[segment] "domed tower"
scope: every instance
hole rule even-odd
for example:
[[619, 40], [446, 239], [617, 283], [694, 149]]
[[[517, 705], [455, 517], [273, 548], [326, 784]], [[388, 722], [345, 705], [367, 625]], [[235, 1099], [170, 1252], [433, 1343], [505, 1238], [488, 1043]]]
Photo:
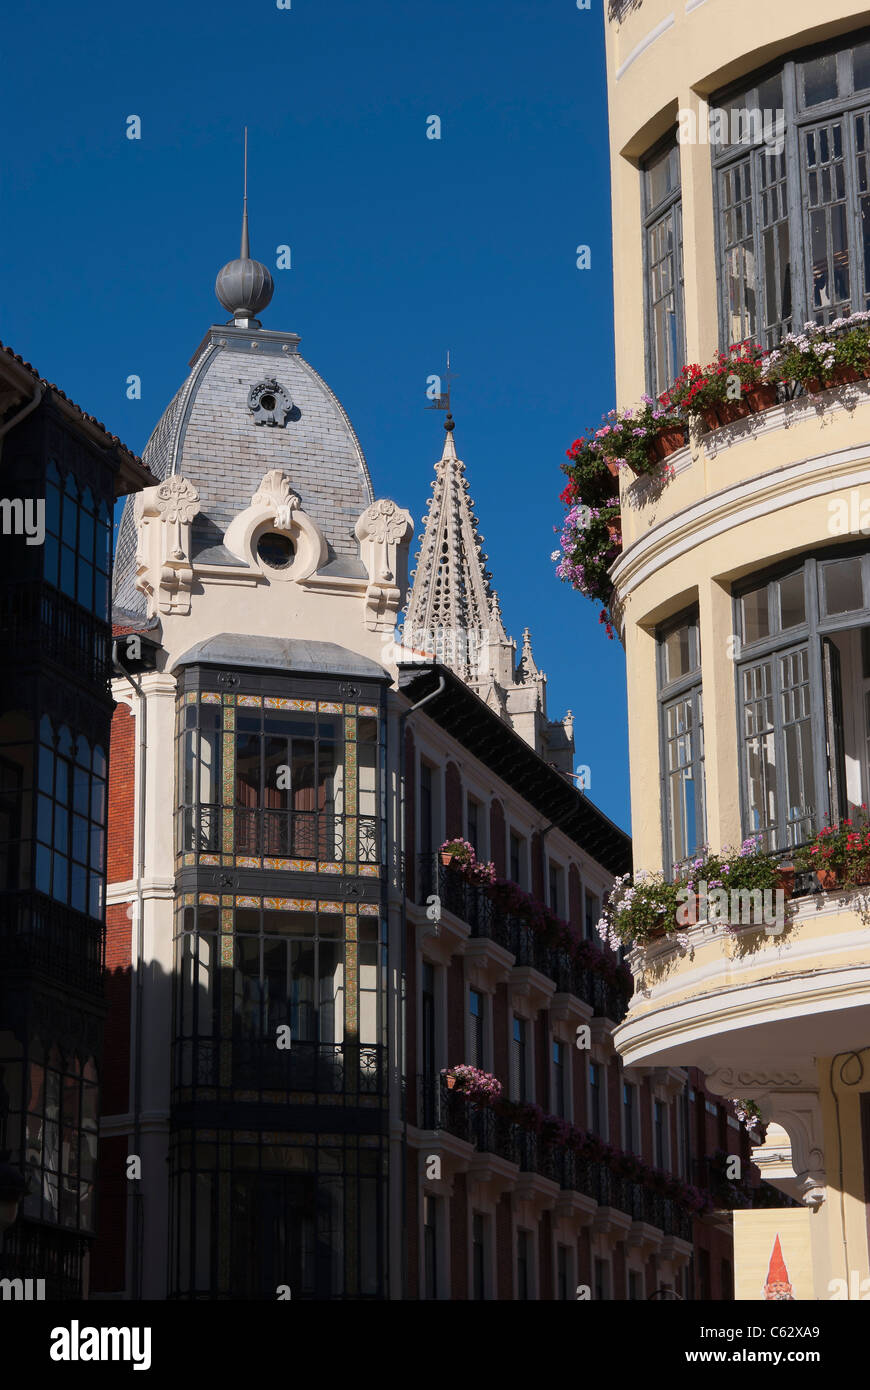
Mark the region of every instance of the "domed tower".
[[[636, 412], [644, 392], [687, 410], [689, 431], [665, 464], [620, 471], [623, 553], [611, 567], [615, 612], [626, 650], [635, 867], [694, 880], [695, 906], [651, 935], [640, 928], [633, 957], [637, 991], [614, 1040], [627, 1066], [698, 1066], [719, 1096], [755, 1099], [763, 1118], [785, 1128], [811, 1237], [815, 1298], [829, 1298], [830, 1276], [869, 1275], [865, 1198], [870, 1186], [870, 1081], [867, 1063], [870, 945], [863, 908], [870, 865], [865, 808], [870, 802], [870, 338], [870, 254], [867, 164], [870, 147], [870, 32], [865, 9], [846, 0], [759, 6], [750, 0], [609, 0], [606, 26], [612, 173], [618, 406]], [[738, 877], [742, 889], [713, 911], [703, 893]], [[707, 845], [724, 868], [706, 870]]]
[[[122, 515], [115, 574], [116, 709], [113, 736], [107, 947], [117, 983], [111, 1023], [120, 1041], [118, 1085], [108, 1093], [104, 1121], [113, 1135], [103, 1159], [106, 1221], [115, 1228], [126, 1213], [129, 1243], [126, 1273], [98, 1272], [97, 1289], [125, 1288], [133, 1297], [277, 1297], [378, 1297], [385, 1293], [384, 1213], [389, 1102], [386, 1067], [388, 902], [397, 869], [386, 818], [386, 778], [395, 774], [393, 629], [404, 597], [411, 516], [392, 501], [375, 497], [362, 448], [338, 398], [300, 353], [298, 335], [260, 325], [274, 288], [268, 269], [250, 257], [246, 209], [240, 256], [219, 271], [215, 292], [232, 321], [210, 327], [144, 451], [158, 484], [144, 490]], [[141, 1156], [142, 1174], [132, 1194], [123, 1167], [127, 1152]]]

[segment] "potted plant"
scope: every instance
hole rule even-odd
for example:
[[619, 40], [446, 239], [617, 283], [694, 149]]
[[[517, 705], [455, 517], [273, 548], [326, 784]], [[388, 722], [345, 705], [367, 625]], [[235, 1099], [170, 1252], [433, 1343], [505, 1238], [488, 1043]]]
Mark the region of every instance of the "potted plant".
[[[752, 340], [747, 340], [732, 347], [729, 356], [730, 375], [739, 378], [741, 399], [752, 413], [757, 413], [767, 409], [777, 402], [777, 386], [775, 380], [768, 379], [764, 374], [765, 356]], [[726, 408], [737, 403], [725, 401]], [[722, 415], [722, 406], [718, 412]]]
[[828, 327], [828, 333], [834, 342], [834, 357], [830, 380], [832, 385], [852, 383], [870, 376], [870, 328], [867, 321], [867, 315], [862, 314], [835, 321]]
[[811, 843], [801, 849], [796, 857], [798, 867], [815, 869], [818, 882], [823, 889], [832, 890], [838, 886], [853, 887], [870, 883], [870, 825], [868, 821], [866, 805], [862, 805], [854, 817], [845, 818], [834, 825], [826, 824], [818, 832]]
[[469, 1064], [459, 1064], [442, 1070], [442, 1074], [445, 1078], [448, 1089], [459, 1091], [477, 1104], [491, 1105], [501, 1098], [503, 1088], [500, 1082], [494, 1075], [485, 1072]]
[[447, 839], [440, 847], [439, 853], [443, 865], [458, 868], [473, 864], [476, 860], [474, 848], [468, 841], [460, 838]]

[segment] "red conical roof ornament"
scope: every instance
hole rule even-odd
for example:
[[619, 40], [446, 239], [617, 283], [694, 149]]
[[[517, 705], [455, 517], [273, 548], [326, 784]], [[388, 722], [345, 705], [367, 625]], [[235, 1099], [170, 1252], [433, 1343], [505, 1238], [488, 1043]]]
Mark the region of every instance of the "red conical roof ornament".
[[793, 1289], [788, 1274], [782, 1253], [779, 1234], [777, 1233], [772, 1251], [767, 1278], [764, 1288], [764, 1299], [770, 1301], [785, 1301], [794, 1299]]

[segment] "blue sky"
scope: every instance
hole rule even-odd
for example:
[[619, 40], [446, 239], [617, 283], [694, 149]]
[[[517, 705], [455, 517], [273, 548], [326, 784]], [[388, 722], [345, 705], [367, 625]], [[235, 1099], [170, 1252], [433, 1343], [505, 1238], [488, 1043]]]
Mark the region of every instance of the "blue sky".
[[[418, 530], [443, 435], [440, 414], [426, 411], [426, 382], [452, 350], [457, 449], [465, 462], [506, 624], [517, 640], [528, 623], [538, 664], [548, 673], [550, 716], [574, 709], [578, 761], [591, 767], [591, 797], [612, 819], [629, 828], [624, 661], [619, 643], [607, 641], [593, 605], [555, 580], [551, 561], [566, 445], [614, 404], [609, 202], [602, 0], [583, 12], [570, 0], [445, 0], [427, 5], [400, 0], [293, 0], [289, 11], [271, 1], [48, 5], [22, 1], [5, 14], [0, 71], [7, 125], [0, 165], [0, 337], [140, 453], [209, 324], [226, 320], [212, 292], [215, 274], [239, 250], [241, 127], [249, 125], [249, 203], [253, 255], [271, 265], [277, 289], [263, 326], [296, 330], [305, 356], [339, 394], [366, 451], [376, 490], [411, 508]], [[292, 247], [292, 270], [275, 269], [276, 247]], [[125, 399], [129, 373], [142, 379], [142, 400]], [[141, 117], [142, 140], [126, 139], [126, 117]], [[591, 247], [591, 270], [577, 270], [575, 247]], [[426, 139], [427, 116], [441, 117], [441, 140]]]

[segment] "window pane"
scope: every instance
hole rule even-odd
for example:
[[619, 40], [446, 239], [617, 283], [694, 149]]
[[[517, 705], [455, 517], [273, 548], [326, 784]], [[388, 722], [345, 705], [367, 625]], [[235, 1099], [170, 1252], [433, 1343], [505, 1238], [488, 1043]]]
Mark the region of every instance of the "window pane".
[[669, 682], [687, 674], [692, 668], [690, 646], [690, 624], [684, 624], [667, 635], [663, 643], [665, 658], [665, 681]]
[[870, 40], [855, 47], [853, 51], [853, 85], [856, 92], [870, 88]]
[[789, 845], [800, 843], [810, 834], [815, 810], [815, 796], [809, 675], [809, 654], [806, 647], [780, 657], [781, 700], [784, 731], [784, 754], [786, 831]]
[[742, 678], [744, 709], [744, 753], [746, 770], [748, 833], [762, 833], [767, 843], [777, 819], [776, 778], [776, 757], [774, 739], [774, 715], [772, 691], [772, 665], [769, 661], [743, 670]]
[[805, 604], [804, 579], [803, 573], [799, 572], [781, 580], [779, 584], [780, 608], [780, 618], [781, 628], [785, 630], [802, 624], [806, 621]]
[[680, 184], [679, 151], [678, 146], [672, 146], [659, 154], [648, 164], [645, 174], [647, 208], [651, 210], [672, 193], [678, 189]]
[[720, 178], [720, 194], [722, 203], [724, 267], [727, 287], [727, 325], [728, 341], [734, 343], [755, 336], [757, 329], [756, 270], [753, 225], [751, 159], [747, 158], [723, 171]]
[[802, 65], [805, 105], [810, 106], [816, 105], [836, 97], [838, 93], [837, 62], [837, 54], [826, 54]]
[[863, 608], [864, 604], [861, 577], [861, 561], [858, 557], [826, 565], [823, 569], [824, 597], [825, 611], [829, 614], [837, 614]]
[[768, 610], [768, 589], [766, 585], [744, 595], [741, 600], [743, 639], [747, 644], [769, 636], [770, 632]]

